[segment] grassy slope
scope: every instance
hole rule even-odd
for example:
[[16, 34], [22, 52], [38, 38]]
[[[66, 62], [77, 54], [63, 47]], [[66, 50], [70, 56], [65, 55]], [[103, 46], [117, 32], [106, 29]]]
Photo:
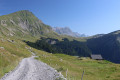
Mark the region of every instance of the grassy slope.
[[[35, 16], [34, 15], [34, 14], [26, 10], [21, 10], [23, 11], [20, 11], [6, 15], [0, 16], [0, 23], [1, 21], [5, 24], [4, 25], [0, 24], [1, 28], [0, 26], [0, 35], [4, 35], [9, 37], [11, 32], [11, 34], [12, 34], [17, 38], [22, 38], [27, 36], [28, 37], [37, 37], [46, 36], [44, 37], [58, 38], [58, 40], [60, 36], [54, 32], [53, 32], [51, 27], [50, 26], [43, 23]], [[24, 25], [26, 29], [24, 31], [24, 29], [20, 27], [20, 23]]]
[[83, 70], [85, 70], [84, 76], [83, 79], [86, 80], [120, 80], [120, 64], [116, 64], [106, 61], [100, 61], [92, 60], [88, 58], [83, 59], [85, 58], [83, 58], [81, 61], [79, 58], [72, 56], [70, 56], [62, 54], [52, 54], [42, 51], [34, 49], [34, 50], [37, 54], [40, 57], [36, 58], [44, 62], [53, 67], [59, 71], [61, 71], [64, 76], [66, 76], [66, 71], [68, 68], [68, 74], [67, 78], [71, 80], [80, 80], [82, 75]]
[[[76, 57], [72, 56], [70, 56], [62, 54], [52, 54], [42, 51], [34, 49], [32, 50], [39, 56], [38, 59], [46, 63], [52, 67], [53, 67], [59, 71], [61, 71], [64, 76], [66, 76], [66, 71], [68, 68], [68, 74], [67, 78], [73, 80], [80, 80], [83, 70], [85, 70], [85, 73], [83, 79], [86, 80], [120, 80], [120, 64], [116, 64], [105, 61], [97, 61], [89, 59], [89, 58], [81, 60]], [[0, 48], [0, 77], [2, 77], [5, 73], [10, 71], [11, 70], [15, 68], [15, 67], [18, 63], [23, 57], [27, 57], [31, 55], [29, 51], [24, 47], [30, 47], [28, 46], [20, 40], [13, 38], [0, 37], [0, 47], [4, 47], [4, 49]], [[7, 39], [12, 40], [14, 40], [14, 43], [8, 41]], [[34, 41], [34, 40], [35, 39], [31, 40]]]
[[[18, 63], [22, 58], [27, 57], [31, 55], [31, 53], [25, 48], [27, 45], [21, 41], [16, 39], [8, 38], [0, 37], [0, 77], [1, 77], [6, 73], [15, 68], [16, 65], [18, 65]], [[10, 40], [14, 40], [14, 42], [9, 42], [8, 39]], [[4, 48], [1, 48], [2, 47]]]

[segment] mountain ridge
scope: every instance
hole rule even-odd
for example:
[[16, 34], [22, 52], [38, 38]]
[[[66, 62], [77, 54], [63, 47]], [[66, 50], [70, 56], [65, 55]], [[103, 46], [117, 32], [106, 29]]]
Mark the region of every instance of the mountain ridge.
[[111, 61], [111, 62], [120, 63], [120, 32], [119, 34], [120, 30], [117, 31], [115, 31], [108, 34], [105, 34], [99, 37], [88, 39], [87, 42], [88, 48], [91, 49], [92, 53], [95, 54], [101, 54], [102, 55], [104, 59]]
[[55, 27], [51, 28], [54, 29], [52, 30], [59, 34], [62, 35], [66, 35], [74, 37], [88, 37], [84, 34], [79, 34], [78, 32], [74, 32], [68, 27]]

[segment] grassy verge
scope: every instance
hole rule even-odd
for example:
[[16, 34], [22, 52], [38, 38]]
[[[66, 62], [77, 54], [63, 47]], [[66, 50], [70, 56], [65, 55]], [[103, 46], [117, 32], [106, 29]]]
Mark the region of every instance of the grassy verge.
[[7, 73], [12, 70], [17, 66], [19, 62], [22, 58], [30, 56], [31, 54], [28, 50], [28, 48], [27, 50], [28, 46], [26, 44], [19, 40], [15, 39], [8, 38], [0, 37], [0, 78], [6, 73]]
[[[39, 57], [37, 59], [42, 61], [46, 63], [60, 72], [62, 72], [62, 74], [66, 77], [67, 77], [68, 80], [80, 80], [82, 75], [84, 69], [84, 73], [83, 80], [120, 80], [120, 64], [116, 64], [106, 61], [100, 61], [92, 60], [88, 58], [84, 58], [80, 59], [76, 57], [62, 54], [52, 54], [42, 51], [34, 49], [34, 50], [37, 54]], [[67, 76], [66, 74], [67, 72]]]

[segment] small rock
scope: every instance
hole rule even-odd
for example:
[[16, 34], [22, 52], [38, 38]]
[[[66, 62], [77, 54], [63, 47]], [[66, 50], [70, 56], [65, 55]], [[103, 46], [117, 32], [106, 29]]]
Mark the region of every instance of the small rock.
[[0, 47], [2, 49], [4, 49], [4, 47]]

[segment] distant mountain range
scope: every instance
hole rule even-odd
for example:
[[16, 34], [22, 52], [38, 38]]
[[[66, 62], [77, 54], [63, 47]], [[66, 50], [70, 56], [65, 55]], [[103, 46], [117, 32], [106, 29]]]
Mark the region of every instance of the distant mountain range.
[[53, 31], [54, 31], [59, 34], [62, 35], [66, 35], [74, 37], [88, 37], [84, 34], [80, 34], [76, 32], [74, 32], [68, 27], [53, 27]]

